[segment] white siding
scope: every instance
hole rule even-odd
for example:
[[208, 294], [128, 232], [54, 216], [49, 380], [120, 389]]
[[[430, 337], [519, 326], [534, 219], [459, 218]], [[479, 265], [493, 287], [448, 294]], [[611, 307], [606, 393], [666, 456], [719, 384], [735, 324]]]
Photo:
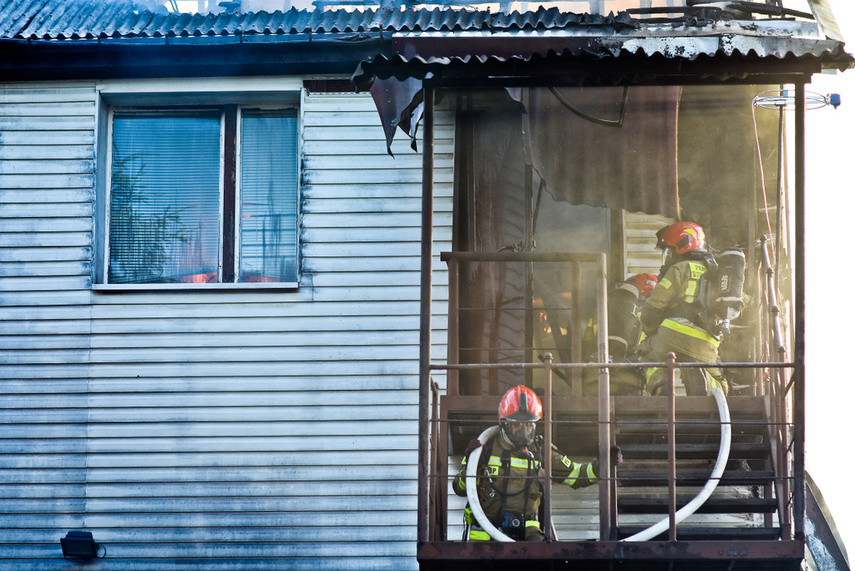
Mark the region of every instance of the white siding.
[[662, 263], [662, 251], [656, 248], [656, 233], [663, 227], [673, 222], [673, 220], [664, 216], [622, 211], [624, 274], [621, 279], [640, 273], [648, 273], [658, 276]]
[[[298, 292], [253, 291], [211, 292], [92, 292], [94, 227], [96, 100], [94, 85], [8, 85], [0, 88], [0, 436], [0, 569], [65, 569], [58, 540], [70, 529], [88, 529], [107, 549], [106, 558], [87, 565], [88, 569], [415, 569], [421, 159], [403, 139], [394, 144], [395, 158], [389, 157], [372, 100], [361, 94], [308, 95], [303, 105], [302, 239], [302, 286]], [[450, 242], [453, 131], [449, 115], [438, 115], [435, 255]], [[435, 355], [444, 357], [445, 315], [435, 315]], [[435, 299], [446, 300], [446, 271], [436, 258]]]

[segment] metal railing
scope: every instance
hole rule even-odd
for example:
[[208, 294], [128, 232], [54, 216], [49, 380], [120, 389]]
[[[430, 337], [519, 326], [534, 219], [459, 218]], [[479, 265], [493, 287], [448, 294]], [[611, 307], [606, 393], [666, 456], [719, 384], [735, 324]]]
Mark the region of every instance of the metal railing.
[[[449, 347], [447, 364], [429, 364], [429, 371], [447, 371], [447, 394], [458, 395], [457, 373], [466, 370], [513, 369], [543, 371], [544, 450], [550, 450], [554, 438], [553, 373], [562, 370], [577, 372], [593, 368], [598, 371], [597, 409], [598, 454], [601, 474], [599, 481], [599, 536], [602, 541], [613, 539], [617, 522], [616, 479], [610, 451], [615, 442], [615, 423], [610, 386], [610, 370], [625, 368], [665, 367], [670, 385], [667, 420], [669, 540], [676, 541], [676, 403], [674, 387], [675, 369], [709, 367], [709, 363], [677, 363], [674, 358], [665, 363], [609, 363], [608, 340], [608, 287], [605, 254], [530, 253], [526, 252], [445, 252], [440, 257], [449, 264]], [[577, 269], [581, 263], [597, 263], [597, 363], [555, 363], [551, 354], [545, 354], [542, 363], [459, 363], [459, 308], [457, 295], [459, 262], [485, 262], [492, 263], [515, 262], [565, 262]], [[800, 477], [792, 472], [792, 439], [789, 433], [792, 420], [788, 412], [788, 403], [792, 398], [792, 381], [788, 382], [782, 372], [797, 366], [785, 360], [786, 353], [771, 271], [763, 240], [763, 268], [767, 274], [765, 306], [769, 309], [772, 335], [780, 360], [775, 362], [743, 363], [715, 363], [719, 368], [758, 368], [766, 372], [772, 405], [768, 431], [771, 441], [775, 475], [775, 492], [778, 502], [778, 518], [783, 540], [791, 537], [790, 510], [804, 500], [796, 497], [804, 486], [791, 486], [791, 479]], [[443, 515], [436, 512], [446, 509], [447, 472], [443, 469], [447, 452], [440, 424], [450, 422], [439, 406], [440, 396], [439, 386], [431, 380], [432, 407], [428, 425], [420, 428], [429, 432], [431, 445], [430, 458], [423, 459], [426, 464], [428, 499], [423, 504], [433, 509], [427, 519], [431, 529], [444, 528]], [[551, 521], [552, 506], [551, 455], [547, 453], [543, 457], [545, 522]], [[426, 533], [419, 541], [441, 540], [445, 537]], [[548, 542], [554, 539], [549, 525], [544, 525], [544, 533]], [[571, 387], [575, 396], [582, 383], [574, 382]]]

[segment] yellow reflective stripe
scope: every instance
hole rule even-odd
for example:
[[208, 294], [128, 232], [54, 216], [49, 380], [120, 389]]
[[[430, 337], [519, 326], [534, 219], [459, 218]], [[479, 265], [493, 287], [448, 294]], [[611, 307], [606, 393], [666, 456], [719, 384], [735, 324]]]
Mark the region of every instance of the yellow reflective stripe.
[[540, 527], [539, 522], [535, 520], [528, 520], [524, 523], [526, 528], [530, 527], [534, 527], [538, 529], [539, 531]]
[[[529, 460], [513, 457], [510, 458], [510, 466], [518, 468], [529, 468]], [[501, 457], [491, 456], [488, 462], [488, 466], [495, 468], [500, 468], [502, 464], [502, 460]], [[540, 465], [539, 461], [534, 461], [533, 464], [534, 469], [539, 469]]]
[[645, 370], [645, 379], [646, 383], [649, 383], [650, 379], [655, 372], [659, 370], [659, 368], [649, 368]]
[[672, 283], [670, 280], [666, 279], [663, 278], [659, 283], [665, 290], [670, 289]]
[[575, 483], [578, 477], [581, 467], [580, 465], [576, 464], [571, 472], [563, 482], [565, 485], [571, 486]]
[[501, 465], [501, 457], [491, 456], [488, 461], [487, 466], [488, 473], [493, 476], [498, 476]]
[[588, 480], [592, 482], [597, 480], [597, 476], [594, 472], [593, 464], [588, 464], [587, 473]]
[[720, 341], [708, 333], [704, 331], [674, 321], [670, 319], [666, 319], [662, 322], [661, 326], [682, 334], [702, 340], [707, 342], [718, 348]]
[[468, 458], [464, 457], [461, 465], [461, 469], [458, 475], [458, 487], [462, 490], [466, 490], [466, 476], [465, 478], [466, 470], [465, 470], [467, 463], [467, 459]]
[[487, 532], [479, 530], [471, 529], [469, 535], [469, 539], [479, 541], [490, 541], [491, 538]]
[[695, 300], [698, 293], [699, 281], [698, 281], [707, 270], [706, 265], [696, 262], [689, 262], [690, 274], [690, 279], [687, 283], [684, 298], [687, 303], [693, 303]]
[[694, 302], [697, 292], [699, 282], [695, 280], [690, 280], [687, 284], [684, 299], [688, 304]]

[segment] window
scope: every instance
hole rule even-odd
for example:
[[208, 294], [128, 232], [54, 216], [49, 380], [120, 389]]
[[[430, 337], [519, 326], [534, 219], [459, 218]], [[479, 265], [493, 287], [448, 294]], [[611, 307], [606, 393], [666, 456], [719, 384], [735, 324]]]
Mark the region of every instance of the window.
[[112, 113], [106, 282], [112, 284], [296, 282], [298, 278], [298, 122], [296, 109], [253, 109], [231, 105], [207, 109], [116, 110]]

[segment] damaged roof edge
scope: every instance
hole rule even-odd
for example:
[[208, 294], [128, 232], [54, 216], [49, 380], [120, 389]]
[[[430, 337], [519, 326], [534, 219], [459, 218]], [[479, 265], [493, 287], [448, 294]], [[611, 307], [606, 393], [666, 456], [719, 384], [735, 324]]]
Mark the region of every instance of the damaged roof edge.
[[[327, 69], [346, 69], [349, 75], [362, 62], [356, 77], [364, 81], [368, 69], [381, 76], [422, 77], [427, 73], [473, 79], [488, 74], [549, 75], [541, 60], [548, 59], [568, 76], [560, 80], [635, 83], [658, 81], [731, 81], [739, 78], [804, 76], [830, 68], [844, 70], [855, 67], [855, 61], [835, 36], [839, 32], [825, 0], [810, 0], [817, 21], [788, 18], [739, 19], [719, 11], [716, 19], [694, 17], [646, 21], [623, 12], [606, 16], [561, 12], [556, 8], [509, 14], [451, 8], [349, 11], [341, 10], [290, 10], [286, 12], [188, 15], [137, 11], [130, 0], [116, 0], [117, 6], [105, 11], [101, 0], [80, 0], [70, 5], [62, 0], [0, 0], [0, 70], [13, 70], [17, 76], [46, 77], [57, 70], [81, 77], [94, 72], [112, 77], [162, 73], [174, 59], [187, 66], [180, 74], [209, 73], [220, 61], [233, 75], [247, 74], [254, 66], [267, 73], [296, 73], [319, 61]], [[110, 69], [111, 57], [121, 59], [122, 69]]]

